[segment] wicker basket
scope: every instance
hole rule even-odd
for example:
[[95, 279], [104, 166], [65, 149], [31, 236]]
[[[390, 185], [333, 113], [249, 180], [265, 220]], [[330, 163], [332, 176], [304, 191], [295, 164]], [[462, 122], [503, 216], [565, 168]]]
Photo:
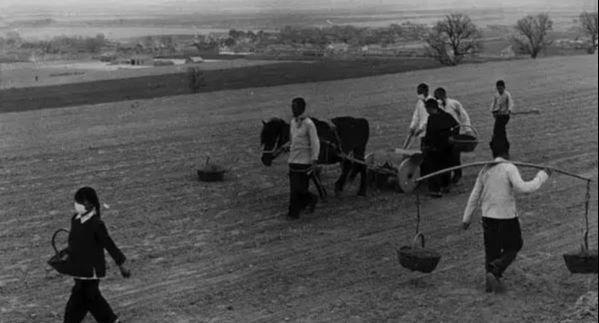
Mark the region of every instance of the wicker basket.
[[54, 232], [51, 240], [51, 244], [55, 252], [55, 254], [46, 262], [58, 272], [62, 274], [68, 274], [66, 275], [72, 274], [72, 268], [68, 253], [66, 249], [58, 250], [56, 246], [55, 240], [59, 232], [64, 232], [69, 235], [69, 231], [64, 229], [59, 229]]
[[[397, 251], [399, 262], [402, 266], [411, 270], [426, 273], [432, 272], [436, 268], [442, 256], [437, 252], [431, 249], [424, 248], [424, 236], [422, 233], [418, 233], [414, 238], [412, 246], [403, 246], [399, 249]], [[418, 246], [418, 240], [420, 240], [420, 246]]]
[[200, 180], [200, 181], [209, 182], [223, 181], [224, 177], [225, 170], [220, 168], [216, 169], [209, 168], [209, 169], [198, 170], [197, 173]]
[[212, 163], [211, 164], [209, 155], [206, 159], [205, 165], [203, 169], [197, 170], [197, 173], [200, 181], [208, 182], [212, 182], [221, 181], [224, 179], [224, 173], [227, 171], [222, 167]]
[[466, 134], [458, 134], [450, 137], [449, 142], [453, 144], [455, 149], [461, 152], [470, 152], [474, 151], [479, 141], [478, 142], [477, 136], [478, 138], [478, 133], [475, 128], [470, 126], [464, 125], [459, 125], [451, 129], [453, 130], [457, 128], [466, 127], [472, 129], [475, 135], [474, 136]]
[[595, 248], [595, 250], [588, 250], [576, 253], [566, 254], [563, 255], [564, 260], [568, 269], [572, 273], [598, 273], [598, 252]]

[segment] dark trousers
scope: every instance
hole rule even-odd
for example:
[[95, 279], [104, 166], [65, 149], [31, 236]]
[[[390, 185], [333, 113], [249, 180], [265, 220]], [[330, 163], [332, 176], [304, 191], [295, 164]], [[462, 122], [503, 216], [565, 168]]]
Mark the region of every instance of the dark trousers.
[[426, 147], [422, 141], [422, 138], [421, 141], [420, 148], [423, 153], [423, 157], [424, 157], [423, 161], [420, 166], [420, 176], [424, 176], [430, 173], [429, 167], [429, 163], [426, 162], [426, 156], [425, 151], [426, 153]]
[[67, 303], [65, 312], [64, 321], [66, 323], [79, 323], [84, 319], [88, 311], [89, 311], [98, 323], [113, 323], [117, 318], [107, 302], [100, 293], [99, 286], [99, 280], [85, 280], [75, 279], [75, 285], [72, 289], [71, 295]]
[[299, 217], [299, 213], [309, 205], [315, 203], [316, 203], [317, 197], [313, 194], [309, 192], [309, 185], [310, 175], [306, 172], [311, 169], [311, 165], [301, 164], [289, 164], [290, 193], [289, 212], [289, 217]]
[[[440, 170], [447, 168], [451, 166], [453, 160], [453, 156], [451, 150], [446, 149], [442, 151], [434, 150], [436, 151], [425, 150], [423, 164], [427, 174], [433, 173]], [[451, 179], [451, 173], [444, 173], [433, 177], [428, 180], [428, 187], [431, 192], [440, 192], [442, 188], [446, 188], [449, 187]]]
[[510, 117], [509, 113], [505, 115], [495, 114], [494, 116], [495, 120], [493, 130], [493, 138], [503, 138], [507, 140], [506, 126], [509, 121]]
[[486, 271], [492, 273], [497, 277], [501, 277], [503, 273], [513, 261], [523, 244], [521, 233], [520, 224], [518, 218], [506, 219], [498, 219], [483, 217], [482, 219], [484, 235], [485, 255], [485, 259]]
[[[452, 158], [451, 167], [461, 165], [461, 152], [458, 150], [454, 148], [453, 150], [452, 148]], [[462, 169], [457, 169], [452, 172], [453, 176], [452, 181], [456, 182], [460, 180], [462, 176]]]

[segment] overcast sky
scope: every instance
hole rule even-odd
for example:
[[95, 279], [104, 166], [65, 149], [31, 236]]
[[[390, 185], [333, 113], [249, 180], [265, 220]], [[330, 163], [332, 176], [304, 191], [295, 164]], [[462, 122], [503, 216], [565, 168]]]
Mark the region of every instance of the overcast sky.
[[545, 11], [568, 8], [578, 11], [585, 10], [593, 10], [597, 0], [416, 0], [284, 0], [0, 0], [0, 9], [9, 10], [14, 9], [32, 11], [44, 9], [79, 11], [89, 10], [93, 8], [103, 8], [107, 10], [116, 10], [136, 8], [142, 11], [160, 7], [186, 7], [192, 10], [225, 10], [234, 12], [257, 11], [270, 9], [287, 10], [310, 9], [344, 9], [351, 8], [355, 9], [383, 7], [398, 9], [443, 9], [452, 8], [456, 9], [477, 8], [494, 8], [501, 7], [508, 8], [520, 6], [530, 7]]

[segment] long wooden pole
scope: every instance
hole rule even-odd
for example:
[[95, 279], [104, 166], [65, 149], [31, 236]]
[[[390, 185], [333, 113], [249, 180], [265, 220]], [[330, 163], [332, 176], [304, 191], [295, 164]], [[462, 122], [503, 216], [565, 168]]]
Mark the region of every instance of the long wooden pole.
[[527, 110], [511, 112], [510, 115], [518, 115], [535, 114], [540, 114], [540, 110], [536, 109], [531, 109], [533, 110]]
[[[470, 167], [477, 166], [491, 165], [501, 163], [506, 161], [483, 161], [481, 162], [475, 162], [452, 167], [441, 170], [415, 179], [415, 182], [420, 182], [426, 179], [445, 173], [450, 172], [454, 170], [459, 169]], [[563, 170], [550, 166], [528, 163], [513, 161], [507, 161], [513, 164], [519, 166], [535, 168], [540, 169], [547, 169], [570, 176], [587, 181], [592, 181], [592, 179], [585, 177]]]

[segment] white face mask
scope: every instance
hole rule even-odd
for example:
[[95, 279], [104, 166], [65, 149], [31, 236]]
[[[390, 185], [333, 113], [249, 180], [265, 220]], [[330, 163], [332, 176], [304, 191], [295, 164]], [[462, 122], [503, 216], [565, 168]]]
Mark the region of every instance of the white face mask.
[[79, 214], [83, 214], [87, 211], [85, 205], [75, 202], [74, 205], [75, 211]]
[[418, 94], [418, 99], [423, 100], [425, 100], [426, 97], [422, 94]]

